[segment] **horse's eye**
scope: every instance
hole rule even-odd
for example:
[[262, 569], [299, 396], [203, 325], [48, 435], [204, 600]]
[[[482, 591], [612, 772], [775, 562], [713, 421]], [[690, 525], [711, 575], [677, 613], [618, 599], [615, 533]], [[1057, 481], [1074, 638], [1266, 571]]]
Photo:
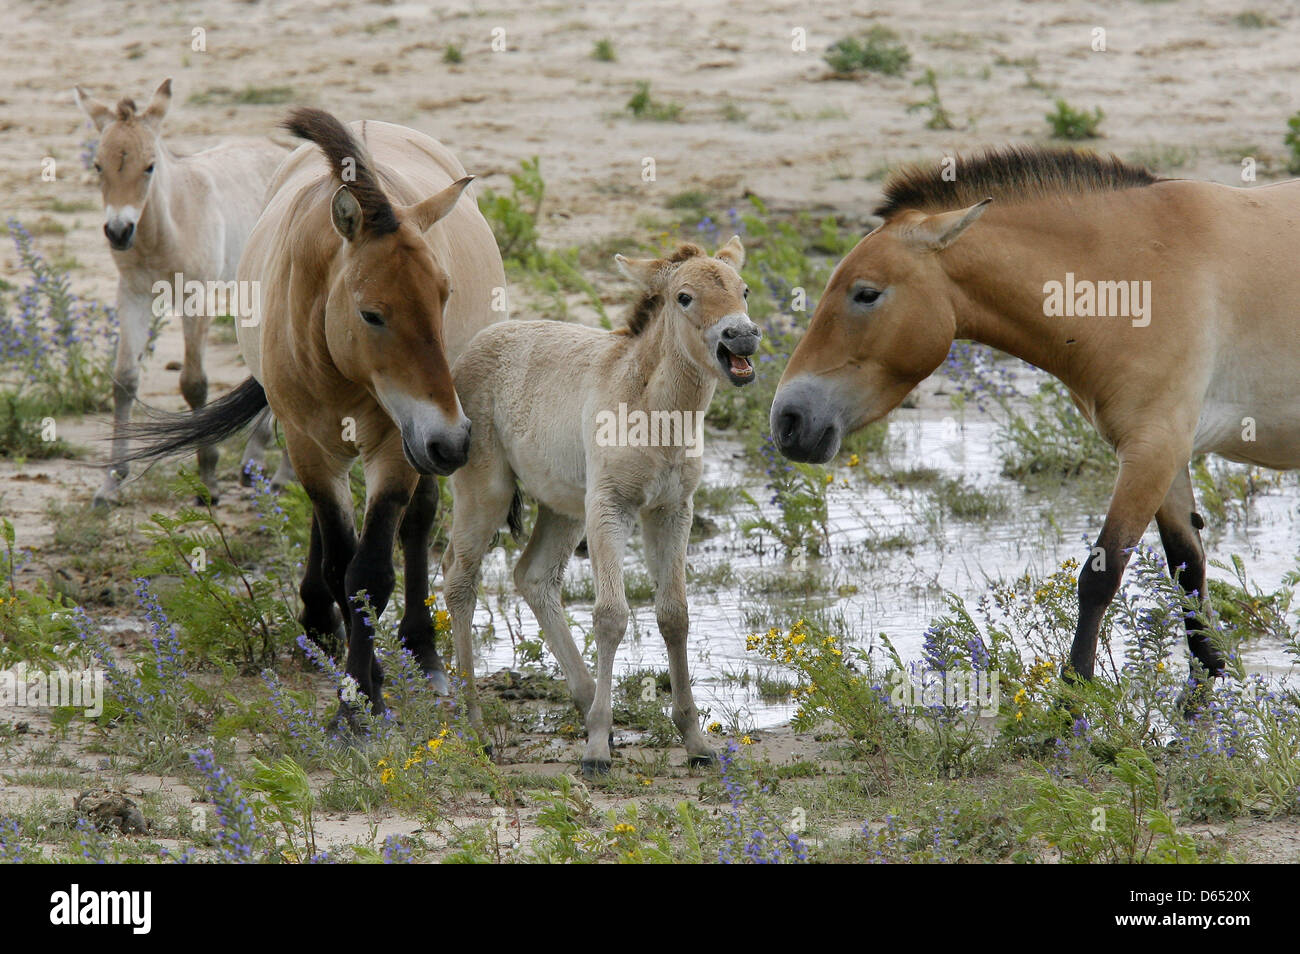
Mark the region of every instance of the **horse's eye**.
[[102, 167], [100, 163], [96, 162], [93, 165], [94, 171], [99, 174], [102, 174]]
[[692, 303], [693, 299], [691, 295], [684, 292], [682, 292], [677, 295], [677, 301], [680, 306], [684, 308], [688, 307]]
[[861, 287], [856, 290], [853, 295], [853, 299], [855, 303], [868, 306], [873, 304], [880, 298], [881, 294], [879, 290], [868, 287]]
[[368, 324], [378, 327], [384, 324], [382, 315], [377, 312], [362, 310], [360, 313], [362, 319]]
[[153, 174], [155, 167], [155, 163], [150, 163], [148, 167], [144, 170], [146, 174]]

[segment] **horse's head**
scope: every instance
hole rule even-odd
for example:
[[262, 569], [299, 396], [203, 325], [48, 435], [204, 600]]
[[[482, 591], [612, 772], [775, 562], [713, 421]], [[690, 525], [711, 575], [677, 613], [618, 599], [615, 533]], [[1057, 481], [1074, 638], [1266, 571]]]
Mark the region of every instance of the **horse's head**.
[[289, 117], [286, 127], [320, 146], [333, 166], [335, 183], [329, 203], [330, 222], [342, 241], [333, 262], [325, 310], [325, 334], [332, 362], [347, 379], [366, 387], [399, 429], [407, 462], [422, 474], [450, 474], [468, 458], [470, 425], [456, 394], [444, 345], [443, 310], [453, 290], [451, 278], [437, 260], [423, 234], [450, 213], [473, 177], [467, 176], [419, 202], [404, 206], [392, 204], [382, 188], [363, 148], [336, 118], [320, 110], [300, 108]]
[[956, 334], [953, 286], [936, 257], [981, 215], [990, 199], [967, 208], [935, 214], [909, 210], [890, 218], [887, 223], [866, 236], [835, 268], [807, 329], [789, 361], [773, 401], [770, 420], [774, 442], [783, 454], [795, 460], [826, 462], [837, 453], [844, 436], [884, 416], [943, 362]]
[[621, 271], [643, 288], [643, 296], [626, 328], [628, 334], [640, 334], [650, 320], [667, 321], [678, 345], [703, 374], [715, 374], [726, 382], [742, 387], [754, 379], [754, 370], [750, 358], [757, 350], [762, 332], [748, 317], [746, 300], [750, 291], [738, 272], [744, 261], [744, 247], [736, 235], [711, 258], [696, 245], [685, 244], [667, 259], [628, 259], [621, 255], [615, 257]]
[[99, 177], [105, 209], [105, 234], [113, 250], [124, 251], [132, 247], [138, 223], [149, 197], [158, 156], [160, 126], [171, 102], [171, 79], [167, 78], [157, 89], [147, 109], [140, 114], [130, 98], [122, 98], [113, 110], [88, 97], [79, 86], [74, 88], [77, 103], [101, 134], [94, 157], [94, 168]]

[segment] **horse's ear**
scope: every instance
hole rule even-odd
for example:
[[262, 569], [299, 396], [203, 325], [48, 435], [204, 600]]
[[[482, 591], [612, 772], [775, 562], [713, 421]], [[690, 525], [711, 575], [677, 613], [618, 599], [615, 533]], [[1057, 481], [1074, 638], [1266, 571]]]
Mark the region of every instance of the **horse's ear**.
[[346, 185], [340, 185], [333, 195], [330, 208], [333, 227], [345, 240], [351, 242], [360, 234], [363, 224], [364, 216], [359, 202]]
[[908, 237], [913, 244], [935, 251], [942, 250], [950, 245], [971, 225], [982, 215], [988, 205], [993, 201], [992, 197], [988, 197], [968, 208], [928, 216], [909, 230]]
[[743, 267], [745, 259], [745, 251], [739, 235], [733, 235], [729, 241], [717, 251], [714, 257], [725, 262], [738, 271]]
[[97, 101], [91, 98], [77, 85], [74, 89], [74, 97], [77, 105], [90, 120], [97, 130], [101, 131], [112, 121], [113, 115], [111, 110]]
[[620, 254], [615, 254], [615, 261], [621, 273], [631, 280], [644, 288], [651, 288], [665, 263], [660, 259], [629, 259]]
[[155, 129], [161, 125], [162, 120], [166, 114], [170, 105], [172, 96], [171, 85], [172, 81], [170, 77], [164, 80], [157, 89], [148, 107], [142, 115], [142, 121]]
[[450, 213], [466, 188], [474, 179], [474, 175], [467, 175], [436, 194], [403, 210], [405, 217], [409, 218], [418, 230], [423, 232]]

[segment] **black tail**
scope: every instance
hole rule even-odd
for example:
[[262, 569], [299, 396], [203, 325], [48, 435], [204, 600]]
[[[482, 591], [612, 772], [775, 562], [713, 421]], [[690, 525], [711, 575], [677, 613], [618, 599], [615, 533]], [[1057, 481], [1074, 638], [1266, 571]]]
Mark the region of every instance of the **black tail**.
[[516, 487], [507, 517], [507, 525], [512, 537], [516, 543], [522, 542], [523, 529], [523, 516], [522, 512], [523, 502], [522, 492]]
[[264, 389], [255, 378], [250, 377], [230, 393], [190, 413], [147, 412], [148, 420], [126, 425], [125, 434], [137, 447], [126, 458], [131, 461], [157, 461], [203, 445], [215, 444], [238, 433], [254, 419], [268, 404]]

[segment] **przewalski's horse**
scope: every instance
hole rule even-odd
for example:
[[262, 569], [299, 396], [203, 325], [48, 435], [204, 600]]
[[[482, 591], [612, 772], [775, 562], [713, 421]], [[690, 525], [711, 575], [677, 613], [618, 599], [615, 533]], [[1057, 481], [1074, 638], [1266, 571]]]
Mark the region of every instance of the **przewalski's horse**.
[[[655, 584], [656, 619], [668, 650], [673, 701], [672, 720], [683, 736], [691, 765], [715, 758], [700, 729], [687, 664], [686, 554], [695, 491], [700, 479], [704, 416], [719, 380], [742, 386], [754, 378], [751, 356], [761, 335], [746, 313], [747, 288], [738, 273], [745, 251], [736, 237], [711, 258], [694, 245], [684, 245], [667, 260], [629, 260], [617, 255], [618, 266], [644, 289], [627, 325], [613, 332], [553, 321], [514, 321], [482, 331], [453, 367], [457, 388], [475, 425], [468, 463], [453, 475], [453, 528], [443, 563], [445, 592], [455, 635], [457, 666], [465, 675], [471, 720], [482, 729], [474, 687], [471, 632], [481, 561], [503, 521], [518, 531], [518, 487], [538, 501], [537, 524], [514, 570], [514, 581], [535, 615], [586, 721], [587, 741], [582, 760], [584, 774], [604, 774], [610, 769], [611, 693], [615, 655], [629, 620], [623, 580], [623, 554], [638, 517], [643, 528], [646, 559]], [[592, 618], [599, 652], [594, 682], [569, 630], [560, 596], [565, 566], [585, 531], [597, 594]]]
[[[954, 182], [940, 169], [909, 168], [888, 180], [879, 213], [886, 220], [839, 263], [782, 378], [771, 412], [772, 433], [781, 452], [797, 460], [825, 461], [834, 456], [844, 435], [885, 415], [942, 362], [954, 338], [974, 339], [1021, 358], [1058, 377], [1119, 458], [1119, 474], [1102, 531], [1078, 578], [1080, 614], [1066, 672], [1092, 678], [1100, 624], [1120, 582], [1129, 555], [1154, 515], [1171, 570], [1187, 592], [1205, 594], [1205, 563], [1189, 470], [1191, 456], [1211, 451], [1233, 460], [1281, 469], [1300, 467], [1300, 414], [1296, 378], [1300, 363], [1300, 272], [1293, 261], [1300, 250], [1300, 180], [1250, 190], [1188, 180], [1166, 180], [1112, 158], [1018, 147], [958, 162]], [[1186, 625], [1194, 675], [1222, 673], [1224, 661], [1195, 619]]]
[[[381, 613], [394, 588], [393, 549], [395, 534], [402, 542], [405, 564], [405, 611], [398, 633], [440, 692], [448, 688], [428, 605], [428, 537], [438, 505], [438, 477], [459, 468], [469, 453], [470, 426], [453, 387], [450, 365], [478, 330], [505, 317], [505, 271], [492, 231], [467, 189], [470, 181], [459, 161], [441, 143], [412, 129], [381, 122], [343, 123], [319, 109], [297, 108], [284, 125], [307, 141], [281, 165], [239, 268], [239, 280], [261, 282], [260, 309], [249, 326], [239, 325], [240, 348], [253, 376], [230, 394], [193, 415], [149, 428], [154, 443], [139, 456], [157, 457], [236, 432], [269, 403], [284, 430], [289, 457], [314, 506], [309, 554], [301, 589], [303, 627], [316, 638], [329, 639], [346, 620], [347, 670], [376, 712], [383, 712], [382, 680], [359, 592]], [[357, 456], [363, 460], [367, 490], [365, 520], [357, 541], [348, 473]], [[355, 722], [353, 710], [344, 704], [339, 715]]]
[[[88, 97], [79, 86], [74, 88], [76, 102], [100, 133], [94, 161], [105, 207], [105, 232], [119, 276], [118, 293], [119, 337], [114, 372], [114, 433], [109, 468], [94, 501], [101, 506], [112, 502], [128, 472], [128, 442], [125, 431], [137, 393], [140, 363], [146, 350], [162, 283], [169, 289], [179, 282], [222, 283], [219, 292], [230, 300], [240, 254], [262, 208], [268, 182], [288, 151], [268, 140], [247, 139], [227, 142], [191, 155], [174, 155], [161, 140], [161, 124], [171, 102], [171, 80], [166, 78], [142, 113], [129, 98], [121, 99], [113, 110]], [[184, 359], [180, 379], [181, 392], [192, 409], [206, 404], [208, 383], [203, 364], [208, 327], [219, 298], [205, 294], [198, 314], [180, 314], [184, 337]], [[198, 448], [199, 475], [216, 498], [216, 446], [205, 445]], [[259, 422], [253, 446], [264, 443], [272, 425], [268, 413]], [[181, 295], [167, 293], [167, 301]]]

